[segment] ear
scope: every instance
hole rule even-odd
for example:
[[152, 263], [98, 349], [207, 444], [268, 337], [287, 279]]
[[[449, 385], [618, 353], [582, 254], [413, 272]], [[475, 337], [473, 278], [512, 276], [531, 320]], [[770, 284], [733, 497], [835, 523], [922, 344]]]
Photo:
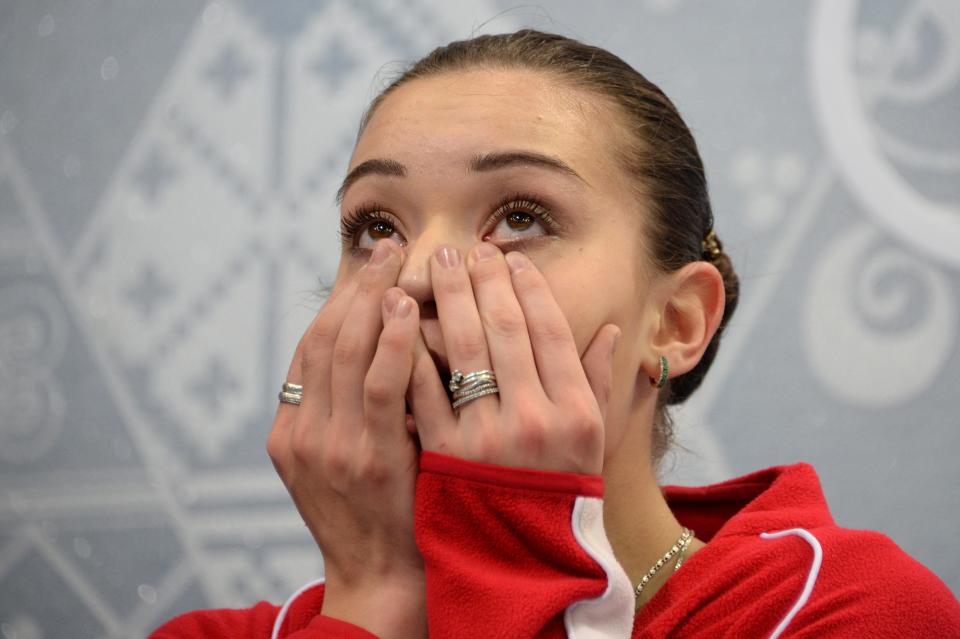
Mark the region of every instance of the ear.
[[657, 379], [660, 370], [659, 357], [664, 355], [668, 360], [669, 377], [675, 377], [688, 372], [696, 366], [718, 327], [723, 316], [725, 299], [723, 279], [716, 267], [704, 260], [688, 264], [664, 278], [658, 299], [659, 322], [651, 337], [651, 354], [643, 363], [643, 371], [652, 379]]

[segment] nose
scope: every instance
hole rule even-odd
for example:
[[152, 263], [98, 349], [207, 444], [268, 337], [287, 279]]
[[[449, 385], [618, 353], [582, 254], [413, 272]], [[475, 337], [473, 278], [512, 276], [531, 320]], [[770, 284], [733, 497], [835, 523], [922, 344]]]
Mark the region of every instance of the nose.
[[421, 319], [437, 318], [431, 279], [431, 260], [438, 249], [445, 246], [457, 248], [464, 256], [476, 240], [472, 237], [459, 234], [439, 225], [434, 228], [428, 228], [415, 238], [409, 238], [404, 250], [405, 254], [397, 285], [411, 297], [416, 300], [420, 308]]

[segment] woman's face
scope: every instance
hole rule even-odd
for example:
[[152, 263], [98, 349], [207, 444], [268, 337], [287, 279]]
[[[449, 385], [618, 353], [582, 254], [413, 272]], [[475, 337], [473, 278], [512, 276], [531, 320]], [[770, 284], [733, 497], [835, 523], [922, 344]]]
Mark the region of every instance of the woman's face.
[[448, 368], [431, 288], [429, 259], [438, 248], [451, 245], [466, 254], [476, 242], [492, 242], [505, 253], [516, 250], [526, 253], [544, 274], [571, 327], [581, 355], [602, 325], [615, 323], [623, 332], [615, 364], [615, 385], [607, 422], [626, 416], [644, 349], [647, 279], [642, 253], [640, 221], [645, 209], [615, 158], [622, 133], [608, 110], [589, 96], [532, 71], [480, 70], [427, 77], [404, 84], [380, 104], [358, 141], [344, 186], [341, 211], [344, 246], [337, 281], [352, 277], [369, 256], [368, 248], [379, 239], [389, 238], [404, 246], [405, 258], [398, 285], [421, 304], [422, 333], [443, 374]]

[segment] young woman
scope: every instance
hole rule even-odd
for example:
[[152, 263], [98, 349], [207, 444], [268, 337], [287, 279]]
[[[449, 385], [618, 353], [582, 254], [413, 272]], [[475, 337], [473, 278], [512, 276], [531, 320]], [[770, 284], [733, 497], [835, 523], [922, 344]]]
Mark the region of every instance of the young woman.
[[434, 51], [386, 89], [367, 111], [341, 192], [343, 251], [333, 295], [309, 327], [294, 356], [268, 443], [269, 454], [325, 558], [325, 581], [307, 585], [281, 608], [265, 603], [247, 610], [194, 612], [167, 623], [154, 637], [588, 637], [777, 637], [960, 636], [959, 604], [939, 580], [879, 534], [844, 530], [833, 524], [813, 470], [805, 465], [775, 468], [708, 488], [660, 490], [654, 468], [670, 441], [667, 405], [685, 400], [698, 386], [716, 353], [722, 329], [737, 304], [737, 278], [715, 234], [702, 163], [692, 136], [671, 102], [652, 84], [613, 54], [557, 35], [523, 31], [450, 44]]

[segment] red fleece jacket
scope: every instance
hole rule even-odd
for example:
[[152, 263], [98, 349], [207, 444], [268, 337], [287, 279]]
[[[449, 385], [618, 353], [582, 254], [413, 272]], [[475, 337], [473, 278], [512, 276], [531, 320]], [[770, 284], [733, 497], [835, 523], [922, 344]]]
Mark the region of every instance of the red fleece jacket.
[[[631, 585], [614, 558], [602, 528], [602, 482], [599, 477], [504, 468], [423, 453], [416, 497], [416, 536], [426, 564], [429, 636], [442, 639], [555, 637], [624, 638], [769, 637], [812, 638], [917, 637], [960, 638], [960, 605], [941, 581], [882, 534], [840, 528], [832, 521], [814, 469], [804, 464], [773, 468], [723, 483], [700, 488], [666, 487], [666, 498], [677, 518], [708, 544], [686, 561], [635, 617]], [[372, 639], [370, 632], [322, 615], [323, 581], [316, 581], [295, 594], [281, 609], [265, 602], [248, 609], [197, 611], [175, 618], [150, 635], [154, 639], [205, 637], [315, 639]]]

